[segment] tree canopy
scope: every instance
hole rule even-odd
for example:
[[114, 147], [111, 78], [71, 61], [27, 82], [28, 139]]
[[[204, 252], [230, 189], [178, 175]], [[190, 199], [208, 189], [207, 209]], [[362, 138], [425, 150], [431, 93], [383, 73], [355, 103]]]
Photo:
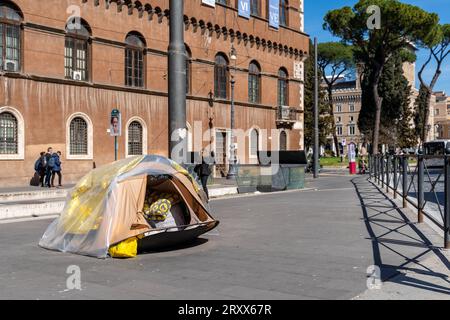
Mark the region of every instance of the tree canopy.
[[[415, 116], [417, 131], [420, 132], [420, 137], [422, 142], [426, 141], [428, 134], [429, 111], [431, 102], [431, 97], [435, 86], [442, 72], [442, 66], [445, 59], [450, 56], [450, 24], [446, 24], [442, 25], [438, 25], [438, 30], [424, 41], [418, 44], [421, 46], [429, 50], [429, 55], [427, 59], [420, 69], [418, 76], [421, 84], [420, 91], [420, 95], [416, 103], [416, 116]], [[433, 59], [435, 63], [434, 73], [429, 82], [425, 81], [423, 74]]]
[[352, 46], [347, 45], [340, 42], [327, 42], [318, 44], [318, 66], [323, 76], [324, 81], [327, 86], [329, 108], [328, 109], [329, 119], [334, 142], [336, 149], [336, 155], [340, 157], [340, 152], [334, 116], [333, 91], [333, 87], [338, 80], [343, 76], [347, 76], [349, 72], [353, 69], [354, 65], [353, 50]]
[[[356, 62], [363, 64], [366, 70], [363, 74], [365, 85], [362, 90], [369, 91], [375, 111], [372, 142], [374, 154], [378, 152], [379, 135], [383, 98], [380, 92], [380, 83], [384, 68], [393, 55], [408, 47], [413, 43], [422, 43], [431, 44], [439, 33], [439, 18], [437, 14], [429, 13], [418, 7], [395, 0], [359, 0], [352, 8], [348, 6], [328, 12], [325, 17], [324, 28], [328, 30], [334, 35], [341, 38], [343, 42], [354, 46]], [[379, 15], [380, 25], [373, 27], [370, 22], [378, 12], [369, 10], [373, 8], [379, 8]]]

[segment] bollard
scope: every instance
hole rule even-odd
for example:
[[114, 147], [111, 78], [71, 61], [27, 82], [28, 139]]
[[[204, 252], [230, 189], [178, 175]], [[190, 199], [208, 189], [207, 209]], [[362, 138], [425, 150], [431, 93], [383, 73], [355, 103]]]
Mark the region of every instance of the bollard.
[[418, 185], [417, 189], [418, 195], [418, 223], [422, 223], [423, 221], [423, 216], [424, 196], [423, 184], [424, 180], [424, 159], [422, 155], [418, 155], [418, 177]]
[[389, 155], [387, 155], [386, 160], [386, 192], [389, 193], [390, 185], [390, 166], [391, 156]]
[[375, 155], [375, 158], [373, 159], [375, 162], [375, 182], [378, 183], [378, 177], [379, 179], [378, 175], [379, 175], [378, 171], [379, 173], [378, 168], [378, 155]]
[[380, 169], [381, 177], [381, 187], [385, 186], [384, 185], [384, 180], [385, 182], [384, 175], [385, 168], [384, 165], [384, 157], [382, 154], [380, 157], [380, 167], [381, 171]]
[[445, 175], [444, 179], [445, 183], [445, 195], [444, 216], [444, 245], [445, 249], [450, 249], [450, 158], [447, 156], [445, 156]]
[[402, 192], [403, 204], [403, 208], [406, 208], [407, 206], [408, 179], [408, 158], [407, 156], [403, 156], [402, 159]]
[[393, 176], [394, 192], [394, 199], [398, 198], [397, 197], [397, 193], [398, 177], [398, 157], [396, 156], [395, 155], [393, 161], [394, 168], [393, 172], [394, 178]]
[[373, 157], [374, 173], [374, 180], [376, 184], [377, 181], [377, 173], [378, 175], [377, 166], [377, 157], [375, 154]]

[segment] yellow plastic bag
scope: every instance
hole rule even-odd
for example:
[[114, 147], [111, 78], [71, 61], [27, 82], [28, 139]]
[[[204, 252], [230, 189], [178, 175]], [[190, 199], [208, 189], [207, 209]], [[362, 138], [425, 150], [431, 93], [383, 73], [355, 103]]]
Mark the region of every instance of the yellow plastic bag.
[[134, 237], [123, 241], [116, 245], [110, 247], [109, 252], [110, 256], [114, 258], [132, 258], [137, 256], [137, 252], [138, 240], [136, 237]]

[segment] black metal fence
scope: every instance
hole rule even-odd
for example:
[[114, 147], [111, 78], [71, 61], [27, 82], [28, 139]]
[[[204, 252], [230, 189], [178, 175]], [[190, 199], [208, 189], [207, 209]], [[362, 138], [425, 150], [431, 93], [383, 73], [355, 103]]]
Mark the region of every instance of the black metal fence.
[[444, 247], [450, 250], [450, 155], [435, 156], [415, 155], [375, 155], [369, 157], [369, 168], [370, 178], [373, 182], [386, 189], [387, 193], [392, 192], [394, 198], [401, 197], [403, 201], [403, 206], [405, 209], [408, 203], [417, 209], [417, 214], [418, 222], [422, 223], [425, 217], [444, 232]]

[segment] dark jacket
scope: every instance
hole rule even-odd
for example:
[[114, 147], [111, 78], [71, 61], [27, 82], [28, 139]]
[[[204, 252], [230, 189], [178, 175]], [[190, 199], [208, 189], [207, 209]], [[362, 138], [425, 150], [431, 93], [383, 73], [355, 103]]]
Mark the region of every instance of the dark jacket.
[[46, 164], [46, 160], [45, 155], [43, 155], [38, 158], [35, 163], [35, 171], [39, 173], [45, 171]]
[[197, 175], [201, 177], [204, 176], [210, 176], [212, 172], [211, 171], [210, 165], [208, 164], [204, 161], [201, 162], [203, 163], [196, 165], [196, 166], [194, 170], [197, 174]]
[[49, 162], [52, 157], [52, 154], [48, 153], [46, 153], [45, 156], [46, 168], [50, 167], [49, 166]]
[[61, 171], [61, 163], [59, 155], [55, 153], [55, 154], [52, 155], [52, 157], [54, 160], [54, 165], [52, 169], [53, 171], [57, 172]]

